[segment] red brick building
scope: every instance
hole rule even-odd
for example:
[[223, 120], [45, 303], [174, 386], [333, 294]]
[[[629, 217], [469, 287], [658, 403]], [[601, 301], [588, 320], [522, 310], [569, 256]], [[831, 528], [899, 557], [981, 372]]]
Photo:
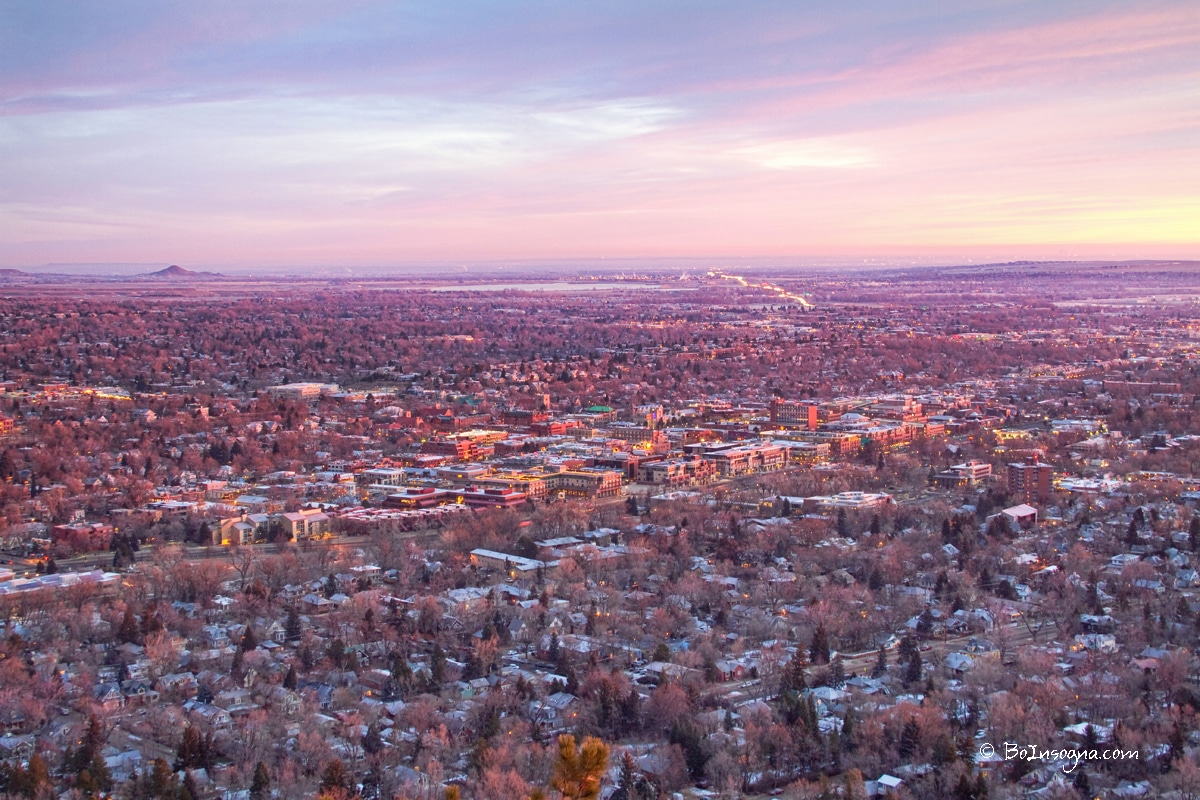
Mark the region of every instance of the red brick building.
[[1038, 455], [1026, 456], [1023, 463], [1009, 463], [1007, 467], [1008, 492], [1014, 497], [1028, 503], [1047, 500], [1052, 490], [1053, 470], [1052, 465], [1040, 463]]

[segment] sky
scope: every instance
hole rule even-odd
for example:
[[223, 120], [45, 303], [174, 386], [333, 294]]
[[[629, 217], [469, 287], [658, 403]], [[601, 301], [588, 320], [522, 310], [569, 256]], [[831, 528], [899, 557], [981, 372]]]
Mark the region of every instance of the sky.
[[177, 263], [189, 268], [348, 267], [559, 259], [776, 259], [779, 263], [941, 260], [1200, 258], [1200, 2], [975, 2], [652, 2], [321, 2], [0, 0], [0, 268], [58, 264]]

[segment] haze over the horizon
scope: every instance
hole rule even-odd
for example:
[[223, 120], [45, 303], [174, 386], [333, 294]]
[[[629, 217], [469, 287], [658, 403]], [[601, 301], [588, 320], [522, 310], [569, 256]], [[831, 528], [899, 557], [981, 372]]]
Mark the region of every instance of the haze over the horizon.
[[797, 3], [395, 4], [351, 1], [339, 3], [198, 4], [175, 2], [8, 4], [0, 14], [0, 267], [58, 263], [180, 264], [192, 269], [295, 265], [376, 267], [390, 264], [553, 259], [712, 258], [977, 260], [1200, 257], [1200, 6], [1193, 2], [868, 3], [837, 9]]

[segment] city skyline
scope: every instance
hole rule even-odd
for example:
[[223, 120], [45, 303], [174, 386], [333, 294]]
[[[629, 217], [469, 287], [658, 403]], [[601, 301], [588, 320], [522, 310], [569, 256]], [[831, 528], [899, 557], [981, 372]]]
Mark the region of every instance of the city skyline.
[[179, 263], [191, 268], [387, 266], [426, 263], [573, 259], [762, 258], [785, 261], [1195, 258], [1198, 252], [1197, 129], [1200, 11], [1188, 4], [973, 4], [948, 11], [929, 4], [833, 11], [760, 4], [750, 9], [679, 6], [580, 8], [539, 4], [430, 8], [355, 3], [246, 9], [127, 5], [9, 8], [0, 38], [0, 138], [8, 173], [0, 194], [0, 266], [18, 268], [61, 263]]

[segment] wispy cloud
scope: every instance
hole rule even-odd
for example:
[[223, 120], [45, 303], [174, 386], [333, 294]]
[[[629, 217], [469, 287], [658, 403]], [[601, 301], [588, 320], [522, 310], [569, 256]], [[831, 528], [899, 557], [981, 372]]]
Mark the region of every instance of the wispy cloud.
[[812, 168], [823, 169], [867, 168], [876, 162], [877, 156], [867, 148], [841, 143], [835, 140], [815, 138], [781, 142], [769, 142], [747, 146], [735, 151], [735, 155], [739, 155], [760, 166], [770, 169], [787, 170]]

